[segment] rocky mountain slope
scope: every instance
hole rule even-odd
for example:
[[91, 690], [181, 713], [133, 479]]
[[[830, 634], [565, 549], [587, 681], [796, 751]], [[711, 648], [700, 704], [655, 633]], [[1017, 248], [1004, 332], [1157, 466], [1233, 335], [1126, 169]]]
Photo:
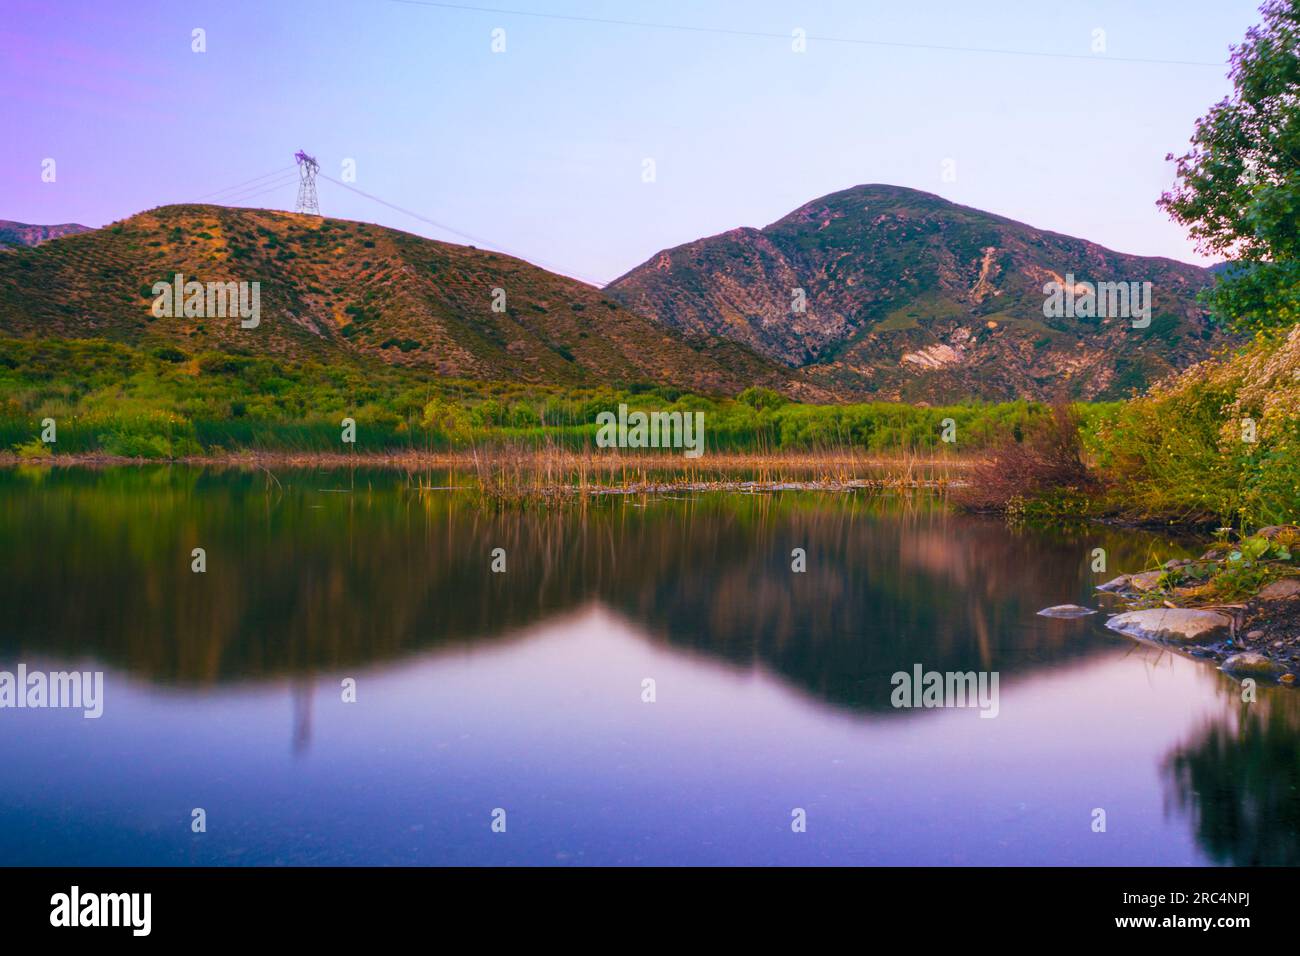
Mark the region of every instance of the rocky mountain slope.
[[[545, 271], [509, 256], [431, 240], [376, 225], [311, 216], [206, 205], [161, 206], [107, 227], [36, 247], [0, 249], [0, 335], [177, 341], [191, 351], [207, 347], [330, 361], [367, 358], [453, 377], [552, 383], [664, 383], [703, 392], [732, 394], [756, 383], [815, 400], [828, 395], [750, 348], [703, 332], [681, 334], [625, 308], [598, 289]], [[200, 282], [259, 282], [260, 318], [256, 328], [243, 328], [239, 317], [154, 316], [154, 283], [173, 280], [176, 273]]]
[[[1100, 398], [1119, 397], [1209, 356], [1225, 339], [1195, 302], [1196, 292], [1214, 280], [1210, 271], [1172, 260], [1129, 255], [950, 202], [931, 194], [895, 186], [863, 185], [814, 200], [764, 229], [740, 228], [663, 251], [606, 287], [612, 298], [678, 332], [715, 334], [747, 345], [843, 396], [936, 401], [963, 398]], [[1151, 283], [1151, 322], [1143, 329], [1119, 317], [1044, 316], [1044, 285], [1069, 281]]]
[[0, 219], [0, 247], [10, 247], [17, 246], [32, 247], [52, 239], [89, 231], [89, 227], [74, 223], [68, 223], [56, 225], [35, 225]]

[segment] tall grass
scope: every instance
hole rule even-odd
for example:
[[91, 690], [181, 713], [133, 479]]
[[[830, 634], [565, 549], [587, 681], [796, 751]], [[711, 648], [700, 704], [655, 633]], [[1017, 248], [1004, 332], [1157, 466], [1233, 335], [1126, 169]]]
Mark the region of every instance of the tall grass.
[[[969, 403], [930, 408], [883, 402], [822, 406], [793, 403], [770, 391], [752, 388], [736, 398], [692, 394], [662, 386], [568, 388], [442, 379], [431, 373], [382, 365], [324, 365], [212, 351], [189, 355], [170, 345], [135, 345], [67, 340], [0, 339], [0, 453], [31, 442], [39, 433], [42, 418], [55, 418], [58, 428], [57, 454], [100, 454], [159, 459], [244, 452], [391, 454], [405, 452], [435, 453], [480, 448], [582, 451], [596, 442], [596, 415], [625, 404], [634, 411], [704, 412], [706, 453], [764, 455], [797, 453], [835, 456], [843, 452], [940, 457], [974, 454], [1006, 439], [1019, 439], [1045, 417], [1046, 408], [1029, 402]], [[340, 444], [344, 417], [356, 421], [355, 445], [346, 449]], [[949, 446], [941, 437], [948, 419], [955, 424], [959, 441]]]

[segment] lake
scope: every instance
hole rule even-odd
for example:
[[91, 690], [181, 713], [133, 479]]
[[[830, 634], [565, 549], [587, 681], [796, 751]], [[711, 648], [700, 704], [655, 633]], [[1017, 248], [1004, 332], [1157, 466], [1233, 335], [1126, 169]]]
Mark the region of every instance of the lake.
[[[103, 671], [102, 717], [87, 720], [79, 709], [0, 708], [0, 860], [7, 864], [81, 865], [870, 864], [1299, 864], [1300, 698], [1287, 688], [1261, 687], [1255, 704], [1215, 668], [1106, 631], [1103, 614], [1072, 621], [1037, 617], [1039, 608], [1069, 602], [1104, 607], [1093, 586], [1118, 572], [1193, 553], [1196, 542], [1100, 526], [1042, 532], [951, 512], [936, 495], [808, 492], [621, 495], [545, 507], [487, 507], [443, 476], [370, 471], [259, 471], [150, 468], [0, 470], [0, 671]], [[997, 674], [996, 717], [973, 707], [895, 707], [893, 675], [925, 671]], [[792, 571], [792, 550], [804, 549], [806, 572]], [[1105, 549], [1107, 572], [1093, 571], [1095, 548]], [[204, 549], [205, 571], [192, 571], [194, 548]]]

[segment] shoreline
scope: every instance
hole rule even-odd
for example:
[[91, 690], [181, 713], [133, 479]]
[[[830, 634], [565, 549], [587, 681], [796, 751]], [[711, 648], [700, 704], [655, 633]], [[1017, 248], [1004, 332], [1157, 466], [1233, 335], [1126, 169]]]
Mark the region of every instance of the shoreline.
[[1107, 628], [1138, 641], [1174, 650], [1189, 657], [1215, 663], [1221, 671], [1237, 680], [1255, 679], [1287, 686], [1300, 686], [1300, 568], [1294, 558], [1300, 554], [1300, 526], [1280, 525], [1260, 529], [1256, 534], [1231, 542], [1221, 539], [1196, 560], [1172, 560], [1159, 567], [1117, 577], [1096, 587], [1097, 592], [1120, 599], [1125, 609], [1104, 621]]
[[531, 502], [607, 496], [721, 492], [746, 494], [797, 491], [840, 493], [852, 491], [944, 491], [966, 485], [961, 476], [979, 463], [977, 459], [862, 456], [844, 452], [768, 454], [720, 453], [690, 459], [678, 454], [611, 451], [600, 452], [545, 449], [485, 448], [448, 452], [321, 453], [317, 452], [244, 452], [174, 458], [133, 458], [100, 454], [66, 454], [26, 457], [13, 453], [0, 453], [0, 469], [56, 467], [89, 469], [179, 467], [199, 469], [261, 471], [274, 478], [276, 471], [311, 470], [373, 470], [415, 476], [441, 472], [448, 476], [437, 486], [420, 489], [476, 493], [493, 502]]

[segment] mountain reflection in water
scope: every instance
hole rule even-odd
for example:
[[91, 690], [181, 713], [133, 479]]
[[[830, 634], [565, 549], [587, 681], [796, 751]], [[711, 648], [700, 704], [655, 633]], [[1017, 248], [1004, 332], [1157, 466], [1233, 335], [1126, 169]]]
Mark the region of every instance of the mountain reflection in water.
[[[421, 492], [407, 475], [379, 472], [197, 470], [177, 468], [0, 471], [0, 668], [23, 662], [109, 671], [105, 718], [81, 723], [60, 713], [0, 712], [17, 732], [0, 738], [0, 756], [27, 773], [0, 784], [0, 851], [17, 862], [706, 863], [1297, 863], [1297, 702], [1291, 691], [1263, 687], [1258, 705], [1240, 705], [1237, 685], [1206, 665], [1136, 645], [1103, 629], [1104, 614], [1073, 622], [1036, 617], [1039, 608], [1064, 602], [1100, 606], [1092, 550], [1105, 548], [1110, 574], [1186, 553], [1176, 540], [1099, 527], [1045, 533], [949, 512], [937, 498], [792, 492], [601, 498], [554, 508], [484, 508], [463, 493]], [[891, 674], [918, 666], [937, 671], [998, 671], [1000, 716], [891, 708]], [[480, 839], [480, 815], [507, 802], [520, 814], [509, 844]], [[184, 824], [206, 792], [228, 825], [196, 839]], [[789, 808], [807, 807], [812, 825], [802, 842], [789, 841]], [[358, 704], [340, 704], [340, 679], [357, 679]], [[1107, 809], [1108, 833], [1090, 832], [1092, 808]], [[506, 573], [490, 572], [492, 549], [506, 549]], [[807, 551], [807, 573], [791, 571], [791, 549]], [[206, 573], [189, 570], [193, 548], [206, 549]], [[644, 677], [658, 684], [653, 707], [640, 701]], [[40, 797], [20, 782], [43, 779]]]

